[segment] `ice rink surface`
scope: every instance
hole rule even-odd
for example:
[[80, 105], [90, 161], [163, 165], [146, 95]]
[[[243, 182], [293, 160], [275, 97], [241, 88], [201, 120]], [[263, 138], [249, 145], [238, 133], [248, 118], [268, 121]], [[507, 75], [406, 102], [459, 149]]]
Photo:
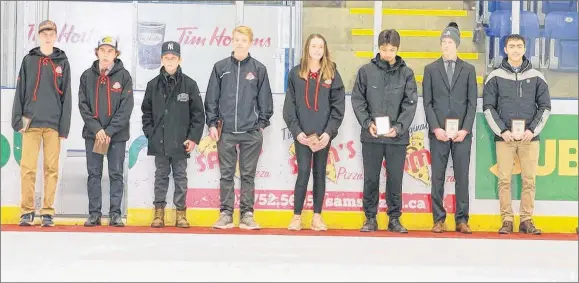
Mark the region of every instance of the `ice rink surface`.
[[557, 281], [578, 282], [578, 241], [423, 238], [314, 236], [246, 235], [133, 233], [15, 232], [1, 231], [1, 281], [8, 281], [102, 281], [154, 281], [158, 282], [185, 281], [237, 281], [256, 282], [305, 281], [312, 282], [425, 281], [434, 282], [503, 281], [547, 282]]

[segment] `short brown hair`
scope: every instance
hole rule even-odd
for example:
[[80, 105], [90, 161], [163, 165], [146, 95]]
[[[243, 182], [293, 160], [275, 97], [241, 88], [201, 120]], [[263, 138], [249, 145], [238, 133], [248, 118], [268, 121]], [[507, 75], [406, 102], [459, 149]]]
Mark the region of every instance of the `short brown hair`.
[[[116, 53], [116, 55], [115, 59], [119, 57], [121, 55], [121, 51], [120, 51], [117, 49], [115, 49]], [[97, 58], [98, 60], [98, 52], [99, 48], [97, 48], [99, 47], [95, 48], [95, 55]]]
[[243, 34], [247, 36], [248, 36], [250, 42], [254, 41], [253, 40], [253, 32], [251, 28], [247, 26], [237, 26], [233, 31], [232, 35], [236, 32]]

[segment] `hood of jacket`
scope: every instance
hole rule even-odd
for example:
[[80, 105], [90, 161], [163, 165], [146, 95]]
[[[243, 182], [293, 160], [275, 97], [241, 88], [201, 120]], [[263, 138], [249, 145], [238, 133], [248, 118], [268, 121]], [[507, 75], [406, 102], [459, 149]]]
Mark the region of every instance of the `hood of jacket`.
[[374, 64], [379, 68], [387, 72], [393, 72], [397, 70], [402, 66], [406, 65], [405, 61], [399, 56], [398, 55], [395, 57], [396, 61], [395, 64], [391, 65], [386, 61], [380, 58], [380, 54], [379, 53], [370, 61]]
[[29, 55], [35, 56], [46, 57], [50, 58], [52, 60], [60, 60], [67, 59], [65, 52], [60, 49], [56, 47], [53, 47], [53, 53], [48, 56], [45, 55], [41, 52], [40, 47], [35, 47], [37, 48], [34, 48], [29, 51]]
[[[518, 73], [522, 73], [531, 69], [532, 69], [532, 65], [530, 61], [523, 54], [522, 63], [520, 69]], [[507, 57], [504, 57], [502, 61], [500, 67], [502, 69], [510, 73], [516, 73], [515, 71], [509, 62]]]

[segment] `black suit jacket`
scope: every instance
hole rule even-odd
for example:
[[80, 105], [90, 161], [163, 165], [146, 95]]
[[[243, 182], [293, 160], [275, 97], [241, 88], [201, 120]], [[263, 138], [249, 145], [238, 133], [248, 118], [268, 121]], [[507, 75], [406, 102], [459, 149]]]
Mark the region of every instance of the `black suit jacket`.
[[474, 66], [458, 58], [455, 65], [451, 88], [447, 77], [443, 59], [439, 59], [426, 66], [424, 71], [423, 86], [423, 101], [426, 117], [431, 133], [437, 128], [444, 128], [446, 118], [459, 118], [460, 129], [465, 130], [471, 133], [476, 114], [477, 88], [476, 74]]

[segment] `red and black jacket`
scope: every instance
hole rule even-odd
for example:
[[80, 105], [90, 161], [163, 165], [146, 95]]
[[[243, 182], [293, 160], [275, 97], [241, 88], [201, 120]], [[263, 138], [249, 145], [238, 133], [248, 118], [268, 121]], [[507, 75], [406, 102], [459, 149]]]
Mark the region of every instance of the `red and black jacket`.
[[53, 53], [48, 56], [43, 55], [38, 46], [29, 52], [23, 59], [21, 67], [19, 72], [13, 105], [12, 120], [12, 126], [15, 131], [19, 131], [23, 127], [22, 120], [22, 116], [32, 117], [30, 128], [51, 128], [59, 132], [59, 136], [64, 137], [68, 136], [70, 128], [72, 102], [71, 97], [71, 83], [70, 66], [65, 52], [57, 48], [53, 48]]
[[130, 136], [129, 127], [129, 122], [134, 104], [132, 81], [130, 74], [124, 67], [121, 59], [115, 59], [113, 69], [107, 74], [101, 74], [99, 71], [99, 63], [97, 59], [92, 66], [81, 75], [79, 90], [79, 107], [80, 113], [85, 123], [82, 133], [83, 139], [95, 139], [96, 133], [103, 129], [112, 141], [116, 141], [120, 142], [128, 140]]
[[345, 89], [340, 75], [336, 68], [334, 78], [326, 80], [324, 80], [319, 72], [313, 73], [309, 72], [308, 81], [299, 76], [300, 69], [300, 65], [296, 65], [288, 74], [288, 86], [284, 103], [283, 112], [283, 117], [290, 131], [295, 139], [299, 133], [303, 132], [307, 135], [315, 134], [322, 135], [325, 131], [333, 140], [338, 134], [338, 130], [344, 117], [345, 107]]

